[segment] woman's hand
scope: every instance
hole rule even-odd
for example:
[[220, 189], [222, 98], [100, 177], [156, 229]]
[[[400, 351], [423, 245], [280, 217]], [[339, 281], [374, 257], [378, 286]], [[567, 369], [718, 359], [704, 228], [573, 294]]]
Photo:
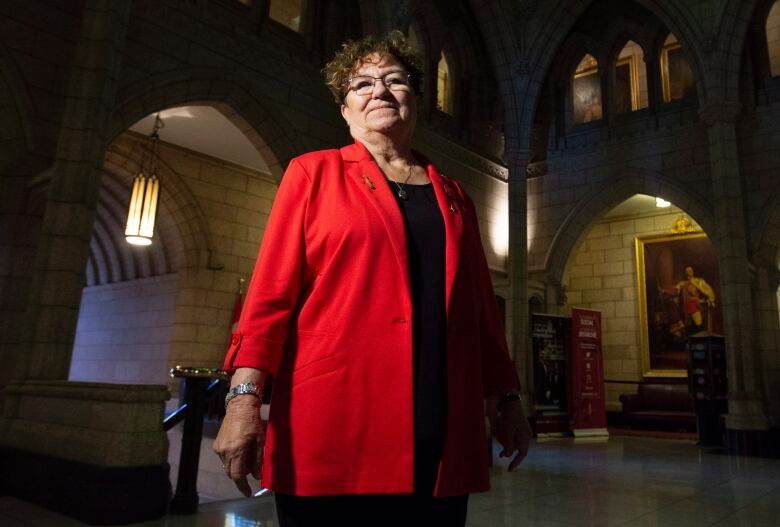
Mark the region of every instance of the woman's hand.
[[503, 402], [493, 414], [494, 418], [493, 429], [495, 437], [503, 447], [500, 457], [510, 457], [515, 451], [517, 452], [508, 467], [509, 472], [513, 470], [527, 457], [532, 431], [524, 412], [522, 402], [518, 399]]
[[255, 479], [260, 480], [265, 439], [264, 430], [260, 416], [261, 401], [258, 397], [247, 395], [234, 398], [227, 406], [226, 413], [213, 447], [214, 452], [219, 456], [226, 474], [233, 480], [239, 490], [244, 496], [249, 497], [252, 493], [246, 476], [251, 473]]

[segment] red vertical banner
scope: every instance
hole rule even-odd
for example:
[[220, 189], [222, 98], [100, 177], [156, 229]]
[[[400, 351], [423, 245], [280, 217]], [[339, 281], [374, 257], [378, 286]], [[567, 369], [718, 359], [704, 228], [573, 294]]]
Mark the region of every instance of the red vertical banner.
[[576, 437], [591, 436], [608, 436], [606, 425], [605, 394], [603, 368], [602, 337], [601, 315], [600, 311], [578, 308], [572, 308], [570, 373], [570, 392], [569, 414], [572, 431]]

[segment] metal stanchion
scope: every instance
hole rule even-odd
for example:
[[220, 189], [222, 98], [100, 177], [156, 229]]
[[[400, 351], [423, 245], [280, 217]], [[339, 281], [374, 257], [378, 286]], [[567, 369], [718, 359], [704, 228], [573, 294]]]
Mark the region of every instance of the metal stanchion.
[[200, 448], [203, 430], [203, 422], [207, 393], [209, 389], [214, 388], [219, 380], [228, 378], [227, 373], [219, 369], [197, 368], [177, 366], [171, 370], [171, 377], [184, 378], [184, 404], [169, 418], [174, 418], [176, 422], [166, 423], [166, 430], [177, 423], [184, 416], [181, 453], [180, 457], [176, 490], [170, 505], [170, 512], [174, 514], [192, 514], [197, 512], [199, 497], [197, 491], [197, 476], [198, 472]]

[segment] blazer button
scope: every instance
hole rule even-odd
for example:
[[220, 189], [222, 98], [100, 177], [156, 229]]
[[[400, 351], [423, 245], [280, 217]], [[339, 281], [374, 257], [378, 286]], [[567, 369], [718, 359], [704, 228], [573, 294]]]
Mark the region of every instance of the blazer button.
[[393, 318], [392, 322], [398, 324], [404, 324], [408, 321], [404, 318], [400, 317], [397, 317]]
[[232, 345], [236, 345], [239, 343], [240, 339], [241, 338], [237, 335], [233, 335], [231, 339], [231, 343]]

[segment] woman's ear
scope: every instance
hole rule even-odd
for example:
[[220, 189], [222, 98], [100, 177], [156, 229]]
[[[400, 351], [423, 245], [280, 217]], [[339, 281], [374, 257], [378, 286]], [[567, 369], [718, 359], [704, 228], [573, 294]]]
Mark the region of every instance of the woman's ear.
[[349, 128], [349, 120], [348, 113], [349, 115], [349, 110], [346, 104], [342, 103], [340, 108], [341, 112], [341, 114], [347, 125]]

